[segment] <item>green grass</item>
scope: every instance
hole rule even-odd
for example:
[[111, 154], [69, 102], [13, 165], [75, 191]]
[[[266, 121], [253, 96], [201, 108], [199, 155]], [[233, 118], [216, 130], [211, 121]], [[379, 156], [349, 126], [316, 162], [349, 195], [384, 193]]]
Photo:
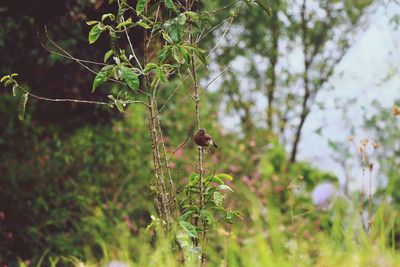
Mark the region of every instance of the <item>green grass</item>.
[[[367, 233], [361, 223], [359, 211], [349, 202], [338, 201], [331, 210], [325, 211], [315, 210], [303, 216], [293, 217], [274, 208], [262, 206], [255, 197], [249, 196], [250, 203], [243, 221], [238, 221], [233, 225], [219, 225], [209, 233], [208, 245], [206, 250], [207, 256], [207, 266], [278, 266], [336, 266], [380, 266], [384, 267], [399, 266], [400, 254], [395, 248], [394, 232], [398, 211], [385, 204], [381, 204], [375, 211], [371, 230]], [[178, 250], [172, 241], [163, 237], [159, 232], [156, 239], [154, 233], [145, 234], [142, 228], [139, 235], [131, 236], [125, 226], [121, 224], [115, 231], [115, 240], [111, 243], [105, 243], [99, 239], [97, 249], [89, 248], [84, 252], [88, 260], [82, 261], [76, 258], [66, 256], [58, 257], [58, 263], [53, 266], [106, 266], [108, 262], [117, 261], [124, 262], [128, 266], [199, 266], [199, 253], [192, 249], [188, 237], [179, 230], [176, 234], [182, 249]], [[314, 220], [326, 220], [326, 226], [322, 226]], [[43, 266], [50, 265], [49, 258], [44, 257]]]

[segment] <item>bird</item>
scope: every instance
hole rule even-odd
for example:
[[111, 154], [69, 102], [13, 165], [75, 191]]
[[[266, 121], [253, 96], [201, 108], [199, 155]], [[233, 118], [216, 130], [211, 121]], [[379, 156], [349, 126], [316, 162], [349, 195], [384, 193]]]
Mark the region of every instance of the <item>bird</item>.
[[215, 148], [219, 148], [218, 147], [213, 140], [213, 139], [210, 135], [206, 134], [206, 130], [202, 128], [200, 128], [195, 134], [193, 138], [197, 146], [202, 147], [206, 147], [210, 145], [210, 144], [214, 146]]

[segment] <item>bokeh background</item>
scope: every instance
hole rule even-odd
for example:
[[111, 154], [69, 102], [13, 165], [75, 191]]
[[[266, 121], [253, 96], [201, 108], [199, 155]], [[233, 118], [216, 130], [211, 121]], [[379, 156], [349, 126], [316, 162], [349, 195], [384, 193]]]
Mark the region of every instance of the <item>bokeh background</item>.
[[[234, 3], [225, 13], [221, 12], [210, 23], [221, 27], [202, 41], [201, 46], [207, 48], [219, 44], [210, 57], [208, 69], [201, 70], [201, 84], [206, 90], [202, 97], [202, 123], [220, 147], [205, 154], [207, 170], [229, 173], [235, 178], [232, 185], [235, 191], [226, 201], [229, 206], [242, 212], [243, 220], [238, 220], [233, 226], [221, 227], [210, 240], [215, 240], [210, 258], [214, 265], [249, 266], [254, 258], [274, 266], [270, 261], [294, 264], [300, 259], [306, 266], [318, 263], [323, 266], [331, 251], [344, 242], [326, 245], [331, 238], [346, 239], [342, 222], [345, 215], [360, 210], [358, 218], [349, 225], [367, 225], [360, 198], [370, 188], [374, 213], [381, 215], [379, 222], [390, 229], [386, 231], [378, 253], [362, 252], [383, 262], [368, 262], [369, 266], [395, 266], [396, 253], [400, 246], [399, 193], [400, 130], [398, 118], [390, 112], [399, 100], [400, 24], [400, 4], [396, 1], [349, 0], [343, 1], [307, 1], [306, 15], [310, 18], [305, 32], [301, 23], [303, 1], [264, 1], [271, 9], [269, 15], [257, 5], [246, 6], [243, 2], [203, 0], [199, 9], [216, 9]], [[146, 111], [140, 106], [132, 105], [123, 113], [104, 107], [66, 103], [52, 103], [33, 100], [28, 103], [25, 121], [20, 122], [17, 117], [17, 101], [8, 89], [0, 87], [0, 262], [2, 266], [32, 265], [42, 261], [57, 261], [63, 266], [81, 261], [106, 262], [119, 259], [142, 263], [152, 250], [151, 239], [144, 232], [155, 209], [148, 189], [153, 181], [151, 147], [147, 133]], [[74, 62], [51, 53], [57, 51], [51, 43], [49, 37], [77, 58], [100, 62], [109, 46], [108, 39], [102, 37], [93, 46], [87, 43], [88, 27], [84, 21], [98, 19], [102, 14], [115, 11], [116, 3], [98, 0], [35, 1], [3, 0], [0, 5], [0, 76], [18, 72], [20, 83], [34, 93], [45, 97], [86, 99], [105, 101], [111, 86], [91, 94], [93, 75]], [[183, 142], [194, 125], [194, 110], [190, 90], [182, 88], [161, 114], [168, 153], [172, 153]], [[171, 162], [171, 171], [178, 184], [195, 170], [196, 147], [190, 141], [176, 152]], [[162, 86], [161, 106], [179, 82], [174, 80]], [[139, 51], [142, 44], [142, 32], [132, 32], [134, 45]], [[305, 74], [310, 88], [310, 96], [304, 105]], [[232, 21], [224, 21], [230, 9], [239, 15]], [[259, 250], [252, 251], [250, 246], [256, 246]], [[351, 258], [359, 265], [363, 261]], [[328, 256], [319, 258], [312, 253]]]

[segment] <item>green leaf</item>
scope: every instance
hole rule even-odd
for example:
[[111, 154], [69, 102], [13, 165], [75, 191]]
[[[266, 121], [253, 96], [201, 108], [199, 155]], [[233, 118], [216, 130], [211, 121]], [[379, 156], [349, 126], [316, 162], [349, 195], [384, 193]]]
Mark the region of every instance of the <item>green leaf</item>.
[[148, 4], [149, 0], [139, 0], [137, 3], [136, 7], [136, 11], [138, 15], [144, 12], [146, 5]]
[[5, 81], [4, 84], [5, 87], [15, 83], [14, 80], [10, 79], [9, 79]]
[[207, 66], [207, 60], [203, 52], [197, 49], [195, 49], [193, 50], [196, 55], [200, 60], [203, 64]]
[[177, 63], [181, 63], [182, 61], [180, 57], [180, 53], [179, 49], [175, 46], [173, 46], [172, 49], [172, 55], [175, 60]]
[[117, 108], [121, 113], [125, 111], [122, 104], [120, 100], [115, 100], [114, 102]]
[[220, 184], [224, 184], [224, 182], [219, 178], [215, 176], [208, 176], [207, 178], [206, 176], [206, 181], [209, 182], [214, 182]]
[[199, 18], [198, 14], [192, 11], [187, 11], [182, 14], [184, 14], [190, 17], [195, 20], [197, 20]]
[[18, 76], [18, 74], [17, 73], [13, 73], [13, 75], [12, 73], [10, 77], [12, 78]]
[[97, 24], [93, 26], [89, 33], [89, 35], [88, 39], [90, 44], [93, 44], [100, 36], [102, 31], [101, 30], [99, 27], [99, 24]]
[[219, 186], [218, 185], [217, 190], [228, 190], [232, 192], [234, 191], [227, 185], [224, 184]]
[[19, 85], [16, 83], [13, 85], [12, 92], [14, 97], [17, 96], [18, 92]]
[[233, 220], [233, 215], [234, 215], [232, 211], [227, 211], [226, 216], [227, 221], [232, 224], [233, 223], [232, 218]]
[[125, 67], [121, 67], [122, 77], [126, 82], [129, 87], [136, 90], [139, 88], [139, 79], [137, 75], [129, 68]]
[[175, 18], [169, 26], [168, 24], [168, 31], [169, 35], [173, 41], [174, 43], [178, 43], [181, 41], [183, 28], [182, 25], [179, 24], [179, 21], [176, 17], [176, 20]]
[[199, 180], [199, 174], [195, 173], [191, 173], [188, 178], [189, 179], [188, 186], [196, 186], [198, 184]]
[[177, 9], [174, 3], [173, 4], [173, 0], [165, 0], [165, 3], [166, 7], [175, 11], [177, 11]]
[[112, 21], [116, 18], [115, 17], [113, 14], [109, 13], [105, 14], [103, 14], [102, 17], [101, 21], [102, 20], [103, 21], [108, 18], [110, 18], [111, 22]]
[[186, 22], [187, 18], [185, 14], [183, 13], [181, 14], [177, 17], [178, 24], [179, 23], [182, 27]]
[[25, 93], [21, 95], [21, 97], [18, 108], [18, 117], [20, 121], [23, 121], [25, 113], [26, 106], [28, 99], [28, 93]]
[[170, 46], [165, 46], [160, 52], [158, 58], [158, 64], [161, 65], [162, 65], [168, 55], [171, 48]]
[[181, 46], [178, 46], [178, 50], [179, 49], [187, 64], [190, 64], [191, 60], [190, 54], [188, 50], [185, 48]]
[[190, 223], [186, 221], [179, 221], [179, 224], [183, 230], [185, 230], [189, 236], [193, 238], [197, 238], [198, 237], [197, 232], [195, 226]]
[[215, 205], [218, 207], [221, 207], [223, 198], [223, 195], [219, 192], [214, 192], [213, 196]]
[[152, 70], [157, 68], [157, 64], [153, 63], [148, 63], [145, 67], [143, 71], [146, 75], [147, 74], [151, 72]]
[[10, 79], [10, 75], [5, 75], [7, 76], [3, 76], [0, 80], [0, 82], [3, 82], [9, 79]]
[[156, 72], [158, 79], [164, 82], [166, 82], [166, 78], [164, 72], [161, 67], [157, 67], [156, 70]]
[[231, 175], [223, 173], [216, 175], [217, 178], [218, 176], [218, 178], [232, 181], [233, 179], [233, 177]]
[[104, 62], [106, 62], [113, 54], [113, 50], [109, 50], [109, 51], [105, 53], [104, 58]]
[[215, 223], [215, 220], [213, 215], [211, 211], [209, 210], [201, 210], [200, 215], [202, 219], [206, 221], [211, 225]]
[[125, 21], [118, 24], [116, 28], [119, 29], [123, 27], [129, 26], [133, 24], [132, 19], [130, 18]]
[[104, 67], [97, 73], [97, 74], [93, 82], [92, 88], [92, 92], [94, 92], [96, 88], [107, 80], [112, 73], [112, 69], [113, 67], [112, 65], [108, 65]]
[[183, 213], [179, 218], [179, 220], [183, 221], [187, 221], [191, 215], [195, 213], [196, 211], [196, 207], [192, 207], [192, 208]]
[[99, 21], [87, 21], [86, 24], [89, 25], [93, 25], [99, 23]]
[[272, 11], [270, 7], [268, 7], [268, 6], [265, 2], [264, 4], [264, 0], [256, 0], [255, 2], [270, 16], [272, 15]]
[[167, 33], [163, 32], [162, 35], [163, 37], [168, 43], [173, 44], [173, 40], [171, 38]]
[[141, 20], [137, 22], [136, 23], [136, 24], [144, 28], [145, 29], [150, 29], [151, 27], [151, 26]]

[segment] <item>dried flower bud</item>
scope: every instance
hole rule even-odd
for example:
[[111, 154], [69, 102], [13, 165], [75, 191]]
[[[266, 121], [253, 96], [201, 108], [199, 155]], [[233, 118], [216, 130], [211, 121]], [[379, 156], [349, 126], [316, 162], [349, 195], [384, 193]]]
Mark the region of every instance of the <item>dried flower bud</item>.
[[369, 171], [371, 172], [373, 169], [373, 163], [369, 163]]
[[366, 147], [368, 145], [369, 141], [368, 139], [362, 139], [360, 142], [360, 144], [364, 147]]
[[393, 105], [392, 111], [392, 115], [395, 116], [400, 116], [400, 107], [396, 105], [394, 107]]

